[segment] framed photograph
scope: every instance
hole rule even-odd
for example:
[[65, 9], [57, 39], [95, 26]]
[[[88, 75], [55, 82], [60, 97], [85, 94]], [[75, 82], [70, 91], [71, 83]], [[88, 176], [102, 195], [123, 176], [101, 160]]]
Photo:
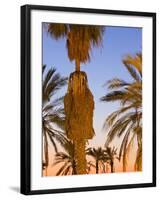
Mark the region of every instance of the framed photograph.
[[156, 186], [156, 14], [147, 12], [123, 11], [82, 8], [61, 7], [30, 5], [23, 5], [21, 9], [21, 194], [36, 194], [85, 191], [129, 188], [150, 187]]

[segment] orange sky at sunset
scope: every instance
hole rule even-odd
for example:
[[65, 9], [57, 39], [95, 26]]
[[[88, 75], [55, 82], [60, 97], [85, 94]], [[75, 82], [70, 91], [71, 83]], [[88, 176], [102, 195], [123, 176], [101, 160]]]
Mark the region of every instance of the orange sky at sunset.
[[[49, 152], [50, 162], [47, 171], [47, 176], [51, 176], [55, 176], [56, 174], [56, 173], [61, 165], [60, 164], [55, 166], [53, 166], [54, 158], [54, 150], [51, 143], [50, 145], [49, 143], [50, 149], [49, 147]], [[134, 166], [136, 150], [136, 142], [135, 144], [135, 149], [134, 147], [130, 153], [129, 152], [128, 159], [127, 168], [127, 172], [134, 172]], [[93, 145], [95, 147], [103, 146], [105, 142], [105, 137], [106, 139], [105, 133], [102, 137], [97, 140], [95, 137], [95, 141], [97, 141], [98, 141], [98, 144], [95, 143], [93, 139], [93, 142], [91, 143], [90, 141], [89, 147]], [[122, 164], [122, 160], [120, 163], [117, 159], [115, 159], [114, 164], [115, 169], [115, 173], [118, 173], [123, 172]], [[89, 174], [95, 174], [95, 170], [96, 169], [92, 168]], [[105, 167], [107, 168], [107, 172], [110, 173], [110, 166], [108, 165]], [[90, 160], [94, 162], [94, 161], [91, 157], [87, 156], [87, 160], [90, 161]], [[43, 176], [46, 176], [45, 174], [45, 170], [43, 170]], [[62, 149], [61, 151], [63, 151], [63, 150], [60, 146], [58, 147]], [[116, 144], [116, 141], [114, 141], [114, 144]], [[101, 169], [100, 172], [101, 174]], [[101, 144], [100, 142], [101, 140]]]

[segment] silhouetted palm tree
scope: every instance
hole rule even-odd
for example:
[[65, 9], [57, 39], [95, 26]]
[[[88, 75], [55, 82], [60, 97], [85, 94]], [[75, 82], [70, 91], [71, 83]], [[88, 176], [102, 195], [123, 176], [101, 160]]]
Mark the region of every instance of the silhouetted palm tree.
[[126, 156], [133, 142], [135, 137], [137, 138], [138, 149], [137, 154], [136, 163], [135, 165], [137, 170], [142, 170], [142, 158], [141, 160], [142, 154], [142, 114], [142, 57], [141, 53], [133, 57], [128, 55], [123, 61], [125, 68], [127, 69], [133, 80], [132, 82], [128, 82], [117, 78], [111, 79], [113, 80], [108, 81], [107, 85], [109, 90], [112, 90], [108, 94], [101, 98], [101, 101], [108, 102], [120, 102], [120, 108], [108, 116], [105, 122], [104, 128], [108, 130], [106, 145], [107, 145], [116, 137], [123, 137], [122, 142], [120, 148], [119, 155], [120, 159], [123, 155], [123, 170], [126, 171]]
[[48, 149], [49, 145], [49, 141], [51, 142], [56, 152], [57, 152], [57, 148], [56, 144], [55, 139], [59, 141], [60, 143], [63, 138], [63, 132], [55, 128], [54, 129], [54, 124], [62, 130], [64, 127], [64, 120], [65, 122], [64, 113], [63, 102], [63, 98], [54, 98], [56, 93], [60, 88], [66, 84], [66, 78], [61, 77], [60, 74], [56, 73], [56, 69], [51, 67], [48, 71], [46, 67], [47, 66], [43, 66], [42, 73], [43, 71], [43, 76], [42, 97], [42, 126], [43, 132], [44, 152], [44, 156], [43, 167], [46, 171], [46, 176], [47, 174], [47, 168], [49, 164], [49, 154]]
[[[94, 148], [89, 148], [86, 150], [86, 154], [94, 158], [95, 162], [96, 174], [100, 173], [99, 172], [99, 165], [100, 163], [103, 167], [104, 170], [102, 171], [106, 170], [104, 168], [105, 167], [104, 162], [105, 162], [107, 157], [106, 156], [105, 151], [100, 147], [96, 148], [98, 149]], [[92, 166], [94, 166], [93, 162], [92, 164], [91, 162]]]
[[108, 160], [111, 167], [111, 173], [115, 172], [114, 171], [114, 161], [116, 157], [117, 153], [117, 149], [115, 147], [111, 148], [112, 147], [106, 147], [105, 154], [106, 152], [107, 162]]
[[57, 177], [59, 175], [70, 175], [77, 174], [76, 169], [76, 165], [74, 151], [74, 146], [73, 142], [72, 142], [66, 138], [66, 139], [63, 140], [63, 142], [62, 147], [64, 148], [64, 152], [57, 152], [55, 155], [55, 162], [53, 164], [54, 166], [58, 164], [62, 164], [61, 165], [57, 173], [56, 172]]

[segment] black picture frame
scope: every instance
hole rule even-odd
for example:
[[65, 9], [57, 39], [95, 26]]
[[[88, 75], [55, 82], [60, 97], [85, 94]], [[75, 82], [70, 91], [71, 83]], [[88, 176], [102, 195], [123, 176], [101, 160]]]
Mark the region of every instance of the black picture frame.
[[[156, 13], [130, 11], [112, 10], [93, 9], [85, 8], [59, 7], [38, 5], [37, 5], [25, 5], [21, 7], [21, 181], [20, 186], [21, 184], [21, 190], [20, 188], [21, 193], [26, 195], [41, 194], [57, 193], [72, 192], [91, 191], [96, 190], [103, 190], [122, 189], [133, 188], [156, 187]], [[153, 149], [152, 156], [153, 154], [152, 167], [153, 171], [152, 172], [152, 183], [130, 184], [121, 185], [105, 186], [84, 187], [72, 188], [68, 188], [40, 190], [31, 190], [31, 119], [31, 67], [30, 69], [31, 63], [31, 11], [34, 10], [57, 11], [72, 12], [95, 13], [111, 15], [119, 15], [134, 16], [151, 17], [153, 24], [152, 30], [153, 36], [152, 41], [153, 55], [153, 75], [152, 73], [153, 81], [153, 97], [152, 95], [153, 103], [153, 111], [152, 115], [153, 123], [153, 134], [152, 132], [153, 140]]]

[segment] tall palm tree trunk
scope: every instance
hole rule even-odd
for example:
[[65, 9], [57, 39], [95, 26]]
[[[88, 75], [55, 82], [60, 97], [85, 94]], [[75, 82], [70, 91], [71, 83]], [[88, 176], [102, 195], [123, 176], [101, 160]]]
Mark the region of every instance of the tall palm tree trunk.
[[76, 68], [75, 66], [75, 71], [78, 71], [76, 72], [80, 71], [80, 61], [77, 59], [76, 58], [75, 64]]
[[75, 156], [76, 166], [76, 170], [77, 174], [84, 174], [88, 173], [86, 171], [86, 161], [85, 146], [85, 140], [76, 140], [78, 141], [74, 141], [74, 150]]

